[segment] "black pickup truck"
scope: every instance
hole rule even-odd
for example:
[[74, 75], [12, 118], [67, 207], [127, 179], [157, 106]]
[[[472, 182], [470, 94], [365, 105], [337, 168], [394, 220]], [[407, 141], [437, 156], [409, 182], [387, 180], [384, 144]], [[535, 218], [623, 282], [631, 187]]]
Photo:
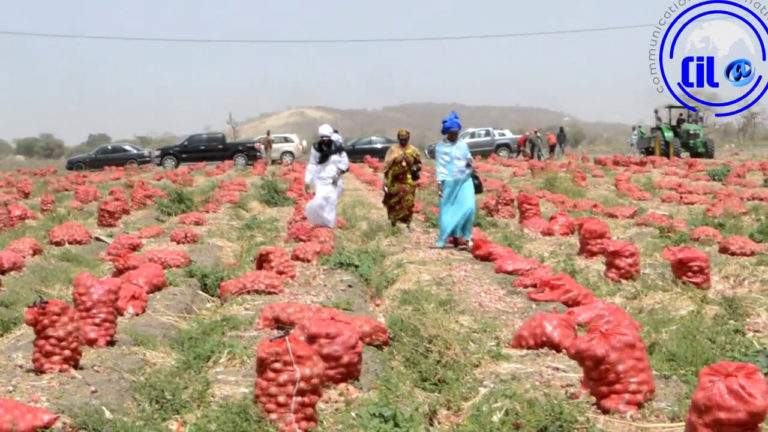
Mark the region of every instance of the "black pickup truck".
[[153, 162], [167, 169], [173, 169], [184, 163], [209, 162], [219, 162], [232, 159], [237, 167], [242, 167], [262, 157], [260, 144], [255, 141], [242, 141], [228, 142], [224, 133], [202, 133], [189, 136], [177, 144], [160, 148], [153, 152]]

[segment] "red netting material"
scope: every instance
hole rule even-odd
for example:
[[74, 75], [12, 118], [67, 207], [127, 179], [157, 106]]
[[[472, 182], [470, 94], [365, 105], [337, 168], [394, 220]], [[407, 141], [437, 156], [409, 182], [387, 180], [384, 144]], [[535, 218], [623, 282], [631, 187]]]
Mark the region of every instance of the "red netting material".
[[82, 354], [81, 347], [81, 332], [75, 309], [68, 304], [60, 300], [53, 299], [49, 301], [40, 300], [26, 309], [24, 316], [25, 324], [33, 328], [35, 335], [33, 355], [33, 364], [35, 371], [40, 373], [63, 372], [78, 368]]
[[704, 367], [699, 373], [697, 387], [692, 397], [691, 404], [686, 422], [686, 432], [759, 432], [768, 412], [768, 383], [758, 367], [752, 364], [723, 361]]
[[316, 406], [322, 395], [324, 364], [313, 348], [296, 336], [291, 335], [273, 340], [265, 339], [258, 344], [256, 352], [257, 357], [256, 366], [257, 377], [255, 385], [255, 400], [262, 406], [270, 421], [276, 424], [281, 432], [307, 431], [317, 426], [317, 415]]
[[661, 257], [670, 262], [672, 272], [675, 278], [691, 284], [701, 289], [707, 289], [711, 286], [710, 273], [710, 262], [708, 256], [704, 252], [692, 247], [680, 246], [682, 247], [665, 247]]
[[91, 346], [104, 347], [111, 343], [116, 333], [117, 319], [115, 307], [122, 283], [120, 279], [109, 277], [101, 280], [84, 271], [74, 278], [73, 299], [81, 329], [84, 344]]

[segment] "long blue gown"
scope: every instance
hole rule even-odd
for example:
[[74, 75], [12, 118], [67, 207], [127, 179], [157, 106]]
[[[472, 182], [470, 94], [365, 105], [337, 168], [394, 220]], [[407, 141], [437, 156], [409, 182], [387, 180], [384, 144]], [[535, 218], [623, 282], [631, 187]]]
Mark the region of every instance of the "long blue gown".
[[443, 183], [443, 195], [440, 201], [440, 211], [438, 219], [439, 228], [438, 247], [444, 247], [449, 237], [470, 240], [475, 216], [475, 199], [474, 188], [471, 176], [472, 170], [467, 165], [467, 161], [472, 158], [466, 142], [462, 140], [452, 143], [444, 139], [436, 148], [435, 152], [437, 181]]

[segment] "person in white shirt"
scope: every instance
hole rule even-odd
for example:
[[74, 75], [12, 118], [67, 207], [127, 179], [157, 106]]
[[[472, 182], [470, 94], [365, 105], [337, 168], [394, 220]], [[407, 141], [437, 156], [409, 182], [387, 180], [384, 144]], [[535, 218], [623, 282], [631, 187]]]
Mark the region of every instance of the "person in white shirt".
[[305, 174], [305, 191], [309, 192], [310, 186], [314, 186], [315, 196], [305, 207], [305, 214], [308, 220], [316, 226], [335, 227], [338, 201], [343, 189], [342, 175], [349, 170], [349, 161], [342, 145], [333, 140], [334, 130], [329, 124], [323, 124], [318, 130], [320, 140], [313, 145]]

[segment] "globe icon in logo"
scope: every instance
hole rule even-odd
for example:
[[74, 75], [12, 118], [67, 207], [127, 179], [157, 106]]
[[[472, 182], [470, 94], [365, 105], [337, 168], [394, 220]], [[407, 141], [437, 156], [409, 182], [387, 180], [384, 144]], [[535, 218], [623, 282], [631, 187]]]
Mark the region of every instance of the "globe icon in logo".
[[748, 109], [756, 104], [768, 90], [768, 52], [764, 43], [768, 40], [768, 25], [752, 10], [746, 6], [729, 0], [708, 0], [683, 9], [668, 25], [659, 47], [661, 75], [670, 94], [682, 105], [693, 111], [705, 106], [712, 110], [716, 117], [735, 115]]
[[715, 101], [729, 100], [744, 92], [739, 88], [751, 83], [756, 74], [750, 59], [757, 58], [760, 54], [753, 34], [750, 38], [749, 28], [735, 20], [725, 19], [714, 19], [706, 21], [698, 21], [691, 24], [681, 36], [682, 56], [694, 56], [715, 57], [715, 75], [720, 87]]

